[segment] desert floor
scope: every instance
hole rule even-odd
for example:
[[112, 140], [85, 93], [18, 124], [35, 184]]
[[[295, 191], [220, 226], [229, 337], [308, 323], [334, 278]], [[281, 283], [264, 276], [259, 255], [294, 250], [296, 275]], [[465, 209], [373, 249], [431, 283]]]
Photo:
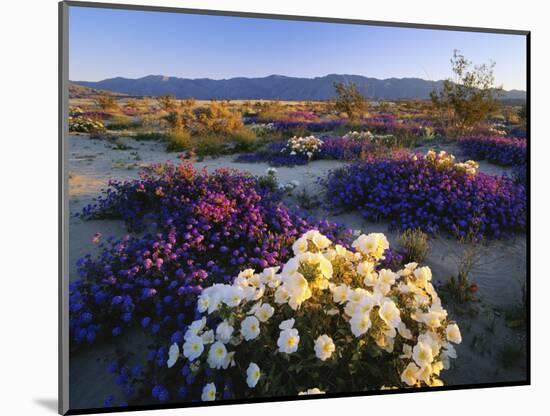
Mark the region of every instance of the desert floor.
[[[458, 355], [451, 369], [442, 374], [447, 385], [457, 385], [526, 380], [525, 346], [526, 342], [525, 330], [511, 328], [505, 317], [506, 312], [521, 306], [521, 289], [526, 279], [526, 235], [519, 235], [513, 238], [488, 242], [481, 247], [483, 260], [473, 269], [472, 279], [479, 287], [476, 301], [460, 305], [443, 299], [451, 317], [457, 320], [462, 332], [463, 342], [456, 347]], [[76, 279], [76, 259], [97, 250], [90, 240], [95, 232], [101, 232], [103, 236], [123, 236], [126, 232], [123, 222], [114, 220], [84, 221], [72, 216], [92, 201], [111, 178], [122, 179], [137, 178], [139, 168], [154, 163], [177, 160], [177, 153], [166, 153], [161, 142], [137, 142], [131, 139], [121, 139], [130, 149], [118, 151], [113, 144], [102, 140], [90, 140], [87, 135], [71, 135], [68, 148], [70, 224], [70, 281]], [[105, 398], [111, 393], [118, 390], [113, 378], [106, 370], [107, 363], [113, 359], [117, 348], [135, 352], [136, 364], [146, 353], [147, 339], [138, 331], [117, 341], [117, 345], [96, 343], [93, 347], [74, 354], [70, 360], [70, 388], [71, 408], [101, 407]], [[432, 268], [435, 281], [446, 282], [456, 271], [456, 264], [464, 248], [454, 238], [442, 236], [430, 240], [431, 249], [425, 263]], [[297, 180], [300, 184], [294, 195], [304, 188], [311, 197], [320, 196], [321, 190], [316, 181], [330, 170], [342, 166], [345, 162], [333, 161], [316, 161], [307, 166], [277, 168], [279, 184]], [[398, 233], [389, 230], [386, 223], [368, 223], [356, 213], [330, 214], [318, 208], [310, 212], [317, 217], [331, 219], [362, 232], [384, 232], [395, 247]], [[233, 162], [234, 155], [212, 159], [208, 158], [196, 163], [196, 167], [206, 167], [210, 170], [222, 167], [248, 171], [256, 175], [264, 175], [268, 164], [246, 164]], [[493, 174], [502, 174], [506, 169], [481, 161], [479, 170]], [[460, 157], [460, 151], [451, 145], [442, 148]], [[291, 195], [286, 202], [290, 205], [298, 203]], [[428, 149], [418, 148], [422, 152]]]

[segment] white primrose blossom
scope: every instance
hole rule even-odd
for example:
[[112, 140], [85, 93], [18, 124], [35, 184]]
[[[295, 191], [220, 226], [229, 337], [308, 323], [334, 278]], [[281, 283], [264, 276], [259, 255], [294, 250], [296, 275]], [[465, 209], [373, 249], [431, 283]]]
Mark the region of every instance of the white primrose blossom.
[[294, 136], [288, 140], [287, 145], [280, 151], [287, 152], [291, 155], [301, 154], [308, 157], [308, 160], [312, 158], [314, 154], [318, 153], [323, 144], [322, 140], [314, 136], [300, 137]]
[[258, 382], [261, 376], [261, 372], [259, 366], [255, 363], [251, 362], [248, 367], [247, 370], [247, 381], [246, 379], [247, 384], [250, 388], [254, 388]]
[[202, 391], [201, 400], [204, 401], [214, 401], [216, 397], [216, 387], [214, 383], [209, 383], [204, 386], [204, 387]]
[[[197, 310], [204, 315], [212, 315], [207, 324], [206, 316], [191, 323], [185, 333], [183, 345], [173, 344], [169, 347], [167, 367], [177, 369], [179, 361], [190, 362], [191, 371], [197, 371], [205, 365], [215, 372], [235, 371], [251, 389], [258, 389], [258, 381], [266, 379], [260, 385], [262, 389], [276, 389], [278, 395], [287, 385], [295, 387], [287, 394], [321, 394], [330, 388], [319, 369], [350, 356], [356, 356], [380, 366], [381, 374], [387, 373], [392, 382], [380, 383], [379, 388], [441, 386], [440, 373], [450, 367], [450, 362], [457, 357], [453, 344], [460, 344], [462, 337], [458, 325], [450, 319], [432, 283], [432, 271], [427, 267], [410, 262], [397, 271], [380, 265], [389, 246], [387, 238], [381, 233], [359, 234], [350, 246], [337, 245], [317, 230], [311, 230], [296, 239], [291, 246], [293, 255], [280, 267], [269, 267], [257, 273], [252, 269], [242, 270], [231, 284], [218, 284], [205, 288], [197, 300]], [[299, 378], [298, 371], [307, 371], [318, 387], [303, 391], [290, 379], [283, 385], [270, 381], [278, 366], [284, 365], [284, 371]], [[352, 361], [339, 364], [340, 368], [350, 368], [359, 380], [370, 380], [364, 370]], [[216, 400], [216, 387], [212, 382], [203, 387], [202, 400]], [[319, 361], [314, 366], [309, 359], [313, 354]]]

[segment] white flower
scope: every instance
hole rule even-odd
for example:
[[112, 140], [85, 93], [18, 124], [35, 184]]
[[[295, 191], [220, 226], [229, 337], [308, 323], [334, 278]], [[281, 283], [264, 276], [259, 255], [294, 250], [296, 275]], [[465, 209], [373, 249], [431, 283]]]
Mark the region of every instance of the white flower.
[[267, 322], [273, 315], [275, 310], [270, 304], [266, 303], [264, 303], [257, 309], [254, 315], [257, 317], [260, 322]]
[[223, 300], [225, 304], [231, 307], [235, 307], [239, 305], [245, 295], [243, 288], [239, 286], [228, 286], [225, 292]]
[[350, 320], [350, 324], [352, 333], [357, 337], [358, 337], [366, 333], [371, 326], [371, 322], [370, 317], [368, 313], [355, 313]]
[[318, 232], [313, 235], [312, 240], [312, 241], [317, 247], [318, 248], [322, 250], [325, 249], [330, 246], [331, 242], [327, 237], [322, 234]]
[[393, 285], [399, 276], [395, 273], [388, 269], [383, 269], [378, 272], [379, 281], [381, 282], [388, 285]]
[[270, 167], [268, 168], [267, 168], [265, 172], [266, 172], [266, 174], [270, 175], [274, 175], [278, 172], [276, 168]]
[[209, 352], [207, 360], [208, 363], [211, 368], [220, 369], [224, 366], [227, 353], [227, 349], [223, 343], [218, 341], [211, 345]]
[[403, 353], [398, 357], [404, 359], [408, 359], [412, 358], [412, 346], [411, 346], [408, 344], [403, 344]]
[[251, 362], [248, 367], [247, 370], [247, 384], [250, 388], [254, 388], [256, 385], [261, 375], [260, 369], [258, 365], [255, 363]]
[[380, 233], [371, 233], [367, 235], [361, 235], [352, 243], [352, 247], [357, 249], [364, 254], [369, 255], [377, 259], [382, 259], [384, 251], [389, 248], [389, 243], [387, 239], [384, 234]]
[[397, 327], [398, 332], [400, 335], [402, 337], [406, 339], [412, 339], [413, 336], [412, 333], [406, 326], [403, 322], [400, 322]]
[[325, 394], [325, 392], [320, 390], [319, 388], [314, 388], [312, 389], [308, 389], [307, 391], [299, 392], [298, 395], [306, 395], [321, 394]]
[[349, 289], [347, 285], [343, 284], [339, 284], [341, 285], [333, 285], [330, 289], [333, 296], [333, 300], [335, 303], [342, 304], [346, 302]]
[[432, 349], [430, 345], [426, 344], [421, 341], [419, 341], [413, 349], [413, 358], [416, 363], [422, 368], [428, 366], [433, 360], [433, 356]]
[[178, 358], [180, 354], [179, 346], [175, 343], [171, 345], [171, 346], [168, 353], [169, 357], [167, 361], [167, 365], [169, 369], [170, 368], [176, 363]]
[[279, 326], [279, 329], [284, 330], [288, 330], [293, 328], [295, 323], [295, 319], [294, 318], [290, 318], [290, 319], [282, 321]]
[[209, 330], [209, 331], [204, 332], [201, 337], [202, 340], [205, 345], [213, 343], [215, 339], [214, 331], [213, 330]]
[[230, 340], [234, 330], [233, 326], [232, 326], [225, 320], [219, 324], [216, 329], [216, 339], [224, 343], [228, 343]]
[[201, 400], [204, 401], [214, 401], [216, 397], [216, 387], [214, 383], [209, 383], [204, 386], [204, 387], [202, 391]]
[[360, 263], [359, 263], [357, 267], [357, 273], [361, 276], [365, 277], [371, 274], [374, 270], [374, 263], [368, 261], [364, 261]]
[[412, 362], [410, 362], [401, 375], [401, 380], [408, 385], [411, 386], [415, 385], [417, 382], [417, 376], [420, 369], [418, 366], [417, 366]]
[[305, 237], [301, 237], [296, 240], [292, 246], [293, 251], [295, 255], [299, 255], [299, 254], [307, 252], [308, 246], [308, 241]]
[[288, 304], [292, 309], [297, 310], [303, 302], [311, 297], [312, 293], [307, 281], [301, 273], [295, 273], [289, 276], [286, 276], [285, 281], [285, 287], [288, 292], [289, 296]]
[[322, 361], [324, 361], [331, 357], [332, 354], [335, 350], [335, 345], [332, 339], [327, 335], [325, 334], [318, 337], [315, 342], [314, 349], [317, 357]]
[[446, 334], [447, 340], [456, 344], [460, 344], [462, 341], [461, 333], [457, 324], [449, 324], [446, 329]]
[[199, 320], [193, 321], [189, 326], [185, 334], [184, 335], [184, 340], [186, 340], [191, 337], [196, 335], [205, 327], [206, 323], [206, 317], [203, 317]]
[[275, 267], [271, 267], [264, 269], [264, 270], [260, 275], [261, 284], [267, 285], [272, 288], [278, 287], [281, 283], [281, 279], [279, 275], [277, 275], [278, 269], [279, 271], [279, 266]]
[[208, 308], [210, 300], [208, 296], [203, 293], [199, 297], [197, 301], [197, 308], [200, 313], [204, 313]]
[[253, 316], [246, 317], [241, 323], [241, 333], [245, 340], [249, 341], [256, 338], [260, 333], [260, 324], [257, 318]]
[[283, 329], [280, 333], [277, 343], [280, 352], [289, 354], [297, 351], [299, 344], [300, 337], [299, 336], [298, 330], [294, 329]]
[[415, 276], [420, 287], [423, 287], [427, 282], [431, 280], [432, 274], [430, 268], [426, 266], [418, 268], [414, 271], [414, 276]]
[[183, 355], [191, 361], [193, 361], [199, 357], [202, 353], [204, 349], [204, 344], [202, 338], [196, 335], [193, 335], [187, 339], [183, 345]]
[[401, 320], [400, 315], [400, 311], [392, 300], [387, 299], [383, 301], [383, 302], [379, 310], [379, 315], [382, 320], [391, 328], [397, 328]]
[[289, 298], [289, 294], [285, 286], [279, 286], [275, 292], [275, 302], [278, 304], [282, 304], [287, 302]]

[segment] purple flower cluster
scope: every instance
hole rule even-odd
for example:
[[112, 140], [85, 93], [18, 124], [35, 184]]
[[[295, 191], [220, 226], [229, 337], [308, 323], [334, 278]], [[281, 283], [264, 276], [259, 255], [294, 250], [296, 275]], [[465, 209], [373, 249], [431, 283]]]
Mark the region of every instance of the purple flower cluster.
[[493, 136], [475, 136], [471, 137], [466, 137], [459, 139], [459, 144], [463, 151], [470, 157], [477, 159], [485, 159], [493, 163], [505, 166], [509, 166], [522, 165], [526, 163], [527, 151], [527, 140], [523, 139], [511, 137]]
[[106, 112], [96, 111], [90, 111], [86, 112], [80, 113], [80, 116], [92, 119], [101, 120], [108, 120], [112, 118], [114, 116], [111, 114]]
[[326, 188], [330, 206], [334, 209], [357, 209], [369, 221], [389, 220], [391, 225], [399, 229], [419, 228], [430, 234], [445, 231], [453, 233], [458, 237], [502, 237], [518, 231], [524, 231], [526, 226], [527, 203], [525, 186], [505, 176], [496, 176], [479, 173], [471, 175], [452, 167], [441, 168], [434, 163], [419, 156], [415, 158], [410, 155], [396, 154], [391, 157], [374, 157], [364, 163], [357, 163], [331, 172], [322, 182]]
[[346, 125], [349, 121], [342, 119], [337, 120], [317, 121], [309, 121], [277, 120], [271, 121], [274, 125], [275, 130], [283, 132], [291, 131], [297, 129], [302, 129], [314, 133], [331, 131], [339, 127]]
[[209, 174], [205, 171], [198, 172], [189, 164], [156, 166], [152, 171], [142, 173], [141, 179], [128, 182], [112, 182], [109, 191], [94, 204], [84, 209], [81, 216], [85, 218], [123, 218], [130, 230], [142, 232], [139, 236], [126, 236], [120, 239], [109, 238], [98, 243], [99, 257], [86, 256], [78, 261], [79, 279], [70, 285], [70, 327], [73, 340], [78, 344], [109, 335], [119, 337], [128, 327], [139, 325], [154, 334], [170, 336], [194, 318], [194, 300], [204, 287], [216, 282], [230, 282], [240, 269], [251, 267], [258, 269], [281, 264], [289, 257], [293, 240], [307, 230], [315, 228], [336, 241], [348, 238], [350, 234], [335, 224], [324, 221], [315, 221], [300, 213], [292, 211], [283, 205], [278, 194], [263, 188], [253, 176], [235, 171], [221, 169]]
[[297, 111], [293, 111], [288, 113], [288, 117], [293, 120], [299, 119], [302, 120], [310, 121], [314, 120], [318, 118], [316, 114], [312, 111], [299, 110]]

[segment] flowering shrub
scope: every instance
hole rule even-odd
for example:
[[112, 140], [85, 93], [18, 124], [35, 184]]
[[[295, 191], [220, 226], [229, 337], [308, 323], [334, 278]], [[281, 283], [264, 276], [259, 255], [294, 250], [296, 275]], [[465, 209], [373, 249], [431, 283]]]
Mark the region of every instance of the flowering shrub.
[[262, 137], [264, 137], [270, 134], [274, 131], [275, 131], [275, 127], [273, 123], [252, 123], [254, 124], [249, 124], [247, 127], [254, 132], [257, 136]]
[[74, 107], [70, 107], [69, 110], [69, 116], [72, 117], [77, 117], [84, 113], [84, 110], [81, 108], [76, 106]]
[[345, 139], [360, 141], [365, 141], [373, 143], [377, 143], [382, 144], [386, 146], [393, 146], [398, 144], [397, 139], [392, 135], [375, 135], [368, 131], [360, 131], [362, 132], [355, 131], [351, 131], [342, 137]]
[[69, 117], [69, 131], [87, 133], [97, 132], [100, 131], [104, 131], [105, 127], [102, 122], [92, 119], [84, 117]]
[[363, 216], [370, 221], [389, 220], [391, 226], [404, 230], [418, 228], [430, 234], [442, 231], [448, 231], [460, 237], [501, 237], [517, 231], [525, 231], [527, 207], [525, 187], [504, 176], [495, 176], [477, 172], [476, 162], [455, 163], [452, 155], [430, 152], [425, 157], [397, 153], [389, 157], [373, 157], [363, 163], [358, 163], [330, 172], [326, 179], [322, 181], [327, 190], [328, 202], [333, 208], [358, 209]]
[[485, 136], [475, 136], [473, 137], [466, 137], [459, 139], [459, 144], [463, 151], [469, 156], [478, 159], [486, 159], [489, 161], [500, 165], [509, 166], [525, 164], [527, 155], [527, 140], [510, 137], [494, 136], [487, 137]]
[[280, 152], [286, 152], [292, 155], [296, 155], [307, 156], [307, 158], [311, 160], [314, 155], [318, 153], [323, 143], [320, 139], [314, 136], [300, 137], [294, 136], [288, 140], [286, 146]]
[[73, 340], [77, 343], [92, 342], [99, 336], [119, 336], [130, 326], [140, 325], [155, 334], [171, 337], [193, 317], [192, 300], [203, 288], [213, 283], [230, 282], [237, 270], [244, 267], [265, 267], [276, 266], [287, 260], [290, 254], [288, 247], [300, 234], [313, 227], [336, 239], [347, 235], [341, 227], [327, 221], [315, 221], [283, 206], [278, 193], [266, 189], [251, 175], [229, 170], [218, 170], [209, 175], [206, 171], [198, 172], [189, 164], [156, 166], [150, 171], [142, 172], [140, 179], [129, 182], [111, 182], [109, 190], [93, 205], [86, 207], [80, 216], [84, 218], [123, 218], [131, 230], [144, 232], [140, 235], [99, 241], [99, 257], [86, 256], [78, 261], [79, 280], [70, 285], [70, 327]]
[[450, 320], [431, 282], [432, 275], [429, 268], [410, 263], [397, 272], [379, 266], [389, 245], [384, 234], [361, 235], [352, 243], [353, 251], [335, 243], [315, 229], [302, 235], [292, 246], [294, 256], [281, 267], [266, 267], [260, 274], [248, 268], [239, 273], [232, 284], [220, 284], [204, 289], [197, 301], [197, 309], [203, 316], [190, 324], [181, 341], [172, 343], [165, 363], [171, 371], [188, 372], [194, 375], [196, 383], [188, 393], [205, 401], [231, 397], [267, 397], [371, 390], [400, 387], [441, 386], [440, 373], [449, 367], [451, 358], [457, 358], [453, 343], [461, 343], [461, 335], [458, 326]]

